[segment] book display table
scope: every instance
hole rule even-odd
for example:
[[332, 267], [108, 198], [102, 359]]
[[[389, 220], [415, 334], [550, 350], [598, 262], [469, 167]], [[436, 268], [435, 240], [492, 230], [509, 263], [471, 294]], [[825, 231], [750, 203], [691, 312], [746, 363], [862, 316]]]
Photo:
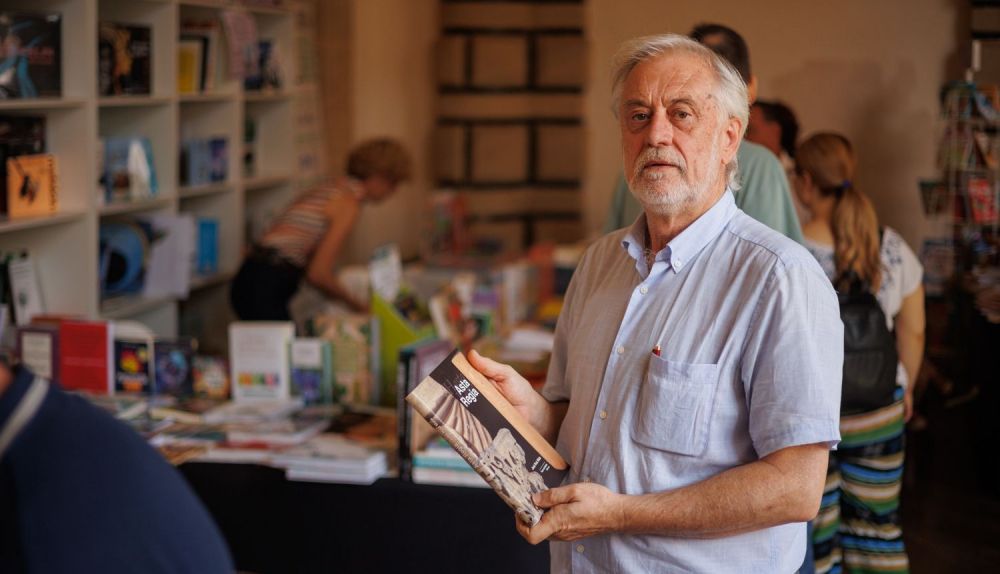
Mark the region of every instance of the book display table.
[[383, 478], [368, 486], [287, 481], [282, 470], [260, 466], [237, 464], [187, 463], [178, 468], [212, 514], [227, 541], [238, 569], [261, 573], [282, 572], [406, 572], [547, 573], [549, 569], [548, 543], [532, 546], [515, 531], [514, 514], [491, 489], [409, 484], [394, 478]]

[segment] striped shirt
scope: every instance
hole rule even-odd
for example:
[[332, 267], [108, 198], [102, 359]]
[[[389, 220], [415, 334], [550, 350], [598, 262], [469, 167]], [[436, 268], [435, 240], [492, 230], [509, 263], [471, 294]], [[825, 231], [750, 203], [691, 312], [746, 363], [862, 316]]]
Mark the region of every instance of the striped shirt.
[[306, 268], [313, 252], [329, 228], [330, 220], [329, 204], [336, 193], [344, 193], [337, 187], [329, 183], [304, 191], [275, 220], [259, 242], [261, 246], [275, 249], [284, 258], [299, 267]]

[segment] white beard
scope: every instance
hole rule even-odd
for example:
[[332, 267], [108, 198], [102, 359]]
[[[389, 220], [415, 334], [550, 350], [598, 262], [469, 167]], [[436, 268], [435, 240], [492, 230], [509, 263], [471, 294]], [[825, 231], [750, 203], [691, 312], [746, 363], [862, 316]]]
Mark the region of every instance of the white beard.
[[[635, 160], [632, 174], [628, 181], [630, 190], [645, 210], [660, 216], [670, 216], [682, 213], [692, 204], [702, 197], [711, 185], [712, 181], [693, 182], [688, 179], [688, 168], [682, 156], [671, 148], [657, 148], [647, 147]], [[644, 165], [653, 160], [668, 162], [676, 166], [680, 179], [678, 183], [671, 185], [663, 180], [675, 175], [664, 171], [643, 172]], [[720, 151], [713, 146], [709, 165], [717, 165]]]

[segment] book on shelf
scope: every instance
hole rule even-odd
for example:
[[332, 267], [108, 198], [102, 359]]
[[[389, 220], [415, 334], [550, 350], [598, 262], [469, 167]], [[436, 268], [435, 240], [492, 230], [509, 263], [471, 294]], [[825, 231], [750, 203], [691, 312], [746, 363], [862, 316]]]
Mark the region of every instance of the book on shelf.
[[10, 219], [51, 215], [58, 210], [58, 190], [57, 161], [53, 154], [36, 154], [7, 158], [7, 212]]
[[195, 396], [221, 400], [228, 400], [231, 394], [228, 364], [224, 357], [204, 355], [196, 355], [193, 360], [192, 367], [193, 384]]
[[44, 116], [22, 116], [0, 115], [0, 215], [7, 214], [7, 186], [8, 180], [7, 159], [11, 157], [40, 154], [46, 151], [46, 142], [45, 137], [46, 121]]
[[146, 137], [107, 137], [103, 142], [101, 183], [104, 190], [103, 200], [105, 204], [111, 204], [130, 201], [138, 201], [150, 199], [158, 195], [158, 185], [151, 142]]
[[536, 524], [544, 512], [532, 503], [532, 494], [561, 485], [568, 471], [568, 464], [558, 453], [484, 376], [473, 368], [462, 353], [456, 350], [443, 361], [405, 398], [490, 485], [515, 512], [520, 520], [529, 525]]
[[234, 401], [257, 400], [281, 401], [290, 398], [289, 363], [289, 346], [294, 338], [294, 324], [290, 322], [272, 321], [239, 321], [229, 324], [229, 344], [232, 393]]
[[197, 220], [197, 243], [194, 272], [199, 275], [204, 276], [215, 274], [219, 272], [219, 222], [218, 218], [200, 217]]
[[1000, 211], [997, 204], [1000, 194], [994, 184], [987, 178], [974, 177], [967, 181], [967, 192], [969, 204], [969, 219], [975, 224], [991, 224], [1000, 220]]
[[217, 70], [216, 55], [219, 43], [219, 37], [220, 31], [218, 22], [214, 20], [185, 19], [181, 24], [181, 31], [180, 42], [188, 44], [198, 43], [199, 47], [195, 50], [190, 50], [191, 57], [200, 56], [199, 61], [192, 72], [193, 92], [210, 92], [216, 88], [216, 80]]
[[114, 324], [108, 321], [79, 319], [75, 317], [54, 315], [38, 315], [33, 318], [34, 323], [54, 325], [58, 330], [58, 371], [59, 385], [66, 390], [86, 391], [97, 394], [111, 394], [113, 390], [114, 356]]
[[201, 91], [203, 74], [204, 46], [203, 39], [198, 37], [181, 37], [178, 43], [177, 68], [177, 92], [182, 95], [189, 95], [196, 94]]
[[[257, 43], [257, 67], [244, 77], [244, 89], [249, 92], [256, 91], [277, 90], [283, 86], [283, 72], [280, 59], [279, 48], [272, 39], [260, 39]], [[249, 65], [247, 69], [252, 69]]]
[[61, 93], [62, 70], [61, 65], [62, 50], [61, 41], [61, 15], [57, 13], [48, 13], [1, 10], [0, 15], [0, 29], [3, 33], [4, 58], [0, 63], [0, 99], [48, 97], [59, 97]]
[[98, 93], [103, 96], [134, 95], [147, 95], [151, 93], [151, 65], [152, 51], [150, 26], [109, 22], [101, 22], [99, 26], [98, 41]]
[[434, 434], [433, 429], [423, 417], [415, 416], [405, 398], [419, 382], [425, 379], [441, 361], [445, 360], [454, 348], [450, 341], [439, 339], [429, 339], [405, 346], [400, 349], [397, 367], [397, 427], [399, 458], [398, 465], [401, 479], [409, 480], [414, 451], [422, 448]]
[[10, 290], [10, 299], [16, 325], [21, 326], [28, 325], [36, 315], [45, 313], [45, 305], [33, 257], [26, 253], [20, 255], [10, 258], [6, 263], [6, 280]]
[[197, 345], [195, 339], [188, 337], [180, 337], [171, 339], [158, 338], [154, 342], [154, 394], [178, 397], [190, 397], [194, 395], [194, 359]]
[[228, 140], [224, 135], [206, 138], [188, 138], [182, 142], [180, 162], [181, 185], [192, 186], [206, 185], [226, 181], [228, 177]]
[[188, 213], [168, 214], [162, 213], [141, 218], [152, 230], [153, 238], [149, 246], [149, 254], [145, 269], [142, 294], [149, 298], [165, 296], [171, 297], [186, 298], [189, 292], [191, 277], [191, 267], [190, 262], [195, 253], [195, 223], [194, 216]]

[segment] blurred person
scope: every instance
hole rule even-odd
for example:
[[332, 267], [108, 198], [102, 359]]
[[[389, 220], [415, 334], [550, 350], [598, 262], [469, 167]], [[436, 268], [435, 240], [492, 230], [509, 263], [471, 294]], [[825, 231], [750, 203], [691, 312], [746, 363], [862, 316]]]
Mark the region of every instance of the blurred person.
[[232, 573], [234, 568], [225, 542], [209, 514], [178, 471], [171, 466], [132, 429], [79, 396], [65, 392], [21, 366], [0, 365], [0, 572], [89, 573]]
[[[799, 130], [799, 125], [794, 113], [788, 106], [781, 102], [757, 100], [751, 107], [749, 124], [746, 139], [763, 146], [773, 153], [779, 160], [790, 182], [794, 176], [795, 163], [794, 159]], [[794, 192], [792, 199], [800, 224], [807, 222], [810, 215]]]
[[230, 300], [236, 315], [242, 320], [290, 320], [289, 302], [304, 279], [329, 298], [341, 301], [355, 311], [366, 312], [369, 304], [351, 295], [338, 278], [335, 263], [364, 206], [371, 203], [378, 203], [392, 196], [400, 184], [411, 178], [412, 162], [410, 155], [399, 142], [386, 138], [364, 141], [352, 149], [348, 157], [345, 176], [303, 192], [273, 222], [270, 227], [250, 249], [231, 285]]
[[[738, 176], [729, 184], [737, 206], [747, 214], [799, 243], [802, 239], [801, 230], [793, 202], [787, 178], [780, 163], [767, 149], [745, 138], [740, 144], [737, 156]], [[746, 85], [748, 102], [752, 103], [756, 100], [757, 80], [751, 69], [748, 45], [736, 31], [722, 24], [699, 24], [691, 30], [690, 37], [710, 48], [735, 68]], [[642, 211], [642, 207], [630, 193], [625, 178], [621, 176], [614, 191], [604, 230], [609, 232], [631, 224]]]
[[840, 426], [842, 440], [836, 452], [832, 453], [822, 507], [814, 523], [814, 547], [817, 572], [830, 572], [842, 568], [844, 572], [907, 572], [909, 567], [899, 522], [899, 505], [904, 453], [904, 423], [912, 415], [913, 391], [923, 355], [925, 323], [921, 264], [899, 234], [890, 227], [880, 228], [873, 205], [855, 183], [857, 160], [848, 138], [836, 133], [819, 133], [802, 142], [797, 151], [796, 192], [813, 217], [804, 227], [805, 246], [817, 259], [839, 292], [847, 292], [856, 282], [874, 294], [890, 331], [894, 332], [898, 363], [889, 375], [895, 377], [896, 391], [885, 406], [842, 416]]

